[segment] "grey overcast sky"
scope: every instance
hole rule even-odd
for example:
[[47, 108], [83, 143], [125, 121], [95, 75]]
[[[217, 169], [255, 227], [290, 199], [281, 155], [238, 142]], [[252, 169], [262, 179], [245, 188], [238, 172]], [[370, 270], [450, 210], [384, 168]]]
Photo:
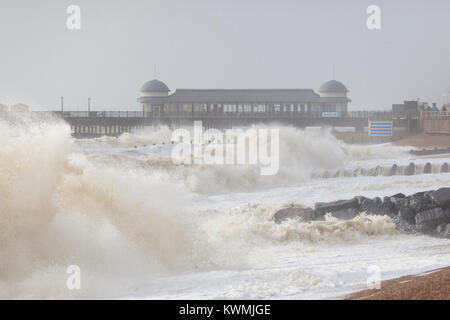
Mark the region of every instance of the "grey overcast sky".
[[[311, 88], [317, 90], [321, 84], [333, 77], [333, 65], [335, 65], [335, 78], [346, 84], [350, 91], [350, 109], [389, 109], [391, 104], [418, 98], [425, 101], [442, 103], [445, 90], [450, 86], [450, 0], [340, 0], [276, 0], [192, 0], [188, 1], [158, 0], [0, 0], [0, 71], [0, 103], [11, 105], [20, 102], [28, 104], [35, 110], [56, 108], [59, 104], [59, 96], [64, 95], [66, 108], [81, 109], [86, 107], [88, 96], [92, 97], [93, 109], [137, 109], [138, 92], [143, 83], [154, 78], [154, 65], [157, 64], [157, 77], [168, 85], [172, 91], [178, 88]], [[366, 28], [366, 9], [371, 3], [381, 7], [381, 30], [371, 31]], [[67, 7], [73, 4], [80, 6], [82, 28], [79, 32], [66, 29]]]

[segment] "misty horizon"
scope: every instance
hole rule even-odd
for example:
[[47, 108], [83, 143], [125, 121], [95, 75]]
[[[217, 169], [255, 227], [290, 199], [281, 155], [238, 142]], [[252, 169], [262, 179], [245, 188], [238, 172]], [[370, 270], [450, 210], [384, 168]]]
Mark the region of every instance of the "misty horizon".
[[[450, 2], [442, 0], [426, 1], [349, 1], [343, 4], [326, 1], [313, 2], [307, 1], [226, 1], [193, 1], [188, 4], [174, 1], [113, 1], [44, 1], [38, 2], [1, 0], [1, 35], [4, 45], [0, 55], [3, 76], [0, 82], [0, 103], [8, 105], [23, 103], [35, 110], [59, 109], [61, 95], [67, 110], [81, 110], [86, 108], [89, 96], [92, 110], [137, 110], [141, 108], [136, 99], [143, 84], [147, 81], [156, 77], [168, 85], [172, 93], [179, 89], [247, 89], [292, 88], [317, 90], [323, 83], [334, 78], [344, 83], [349, 88], [350, 110], [367, 109], [390, 109], [392, 104], [417, 99], [442, 105], [443, 96], [450, 84], [450, 42], [448, 41]], [[366, 26], [366, 9], [371, 3], [381, 7], [382, 30], [368, 30]], [[68, 30], [66, 9], [74, 3], [81, 8], [81, 30]]]

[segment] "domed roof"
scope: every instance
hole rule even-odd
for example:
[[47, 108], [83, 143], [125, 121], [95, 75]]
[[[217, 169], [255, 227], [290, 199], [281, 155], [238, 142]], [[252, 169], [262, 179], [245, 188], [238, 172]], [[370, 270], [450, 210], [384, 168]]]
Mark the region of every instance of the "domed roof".
[[167, 86], [167, 85], [160, 81], [156, 79], [155, 79], [145, 83], [142, 87], [140, 91], [143, 92], [169, 92], [170, 90]]
[[339, 93], [348, 93], [349, 91], [346, 86], [342, 83], [338, 81], [334, 80], [332, 80], [325, 83], [319, 88], [318, 92], [322, 92]]

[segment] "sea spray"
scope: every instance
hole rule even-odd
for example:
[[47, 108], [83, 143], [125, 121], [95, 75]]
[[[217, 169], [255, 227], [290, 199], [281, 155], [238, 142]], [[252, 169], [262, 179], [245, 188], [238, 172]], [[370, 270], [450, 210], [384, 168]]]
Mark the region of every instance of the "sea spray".
[[58, 236], [51, 227], [51, 221], [58, 211], [53, 202], [53, 197], [61, 180], [67, 164], [66, 160], [70, 149], [70, 132], [68, 127], [62, 124], [53, 124], [48, 126], [38, 123], [33, 126], [22, 126], [12, 125], [2, 122], [0, 126], [1, 145], [0, 150], [0, 238], [0, 279], [5, 280], [11, 280], [22, 276], [31, 270], [35, 261], [59, 254], [64, 251], [59, 242], [51, 239]]
[[[175, 183], [183, 182], [187, 189], [196, 193], [213, 194], [218, 194], [236, 191], [250, 192], [277, 186], [296, 185], [310, 179], [312, 175], [322, 173], [327, 170], [335, 170], [346, 167], [351, 161], [359, 161], [367, 159], [380, 159], [404, 157], [406, 153], [406, 148], [400, 148], [388, 145], [368, 146], [350, 146], [336, 139], [330, 129], [309, 128], [305, 130], [288, 126], [266, 125], [253, 125], [249, 129], [263, 129], [278, 128], [280, 133], [279, 172], [273, 176], [261, 176], [260, 171], [256, 166], [248, 165], [183, 164], [174, 166], [170, 156], [173, 146], [170, 140], [170, 131], [167, 126], [141, 131], [134, 134], [125, 134], [118, 138], [101, 138], [89, 140], [79, 140], [78, 144], [84, 147], [92, 148], [91, 156], [97, 160], [112, 166], [139, 166], [163, 177]], [[160, 141], [159, 145], [153, 146], [154, 141]], [[208, 141], [203, 141], [204, 146], [208, 146]]]
[[[78, 264], [86, 274], [98, 274], [106, 277], [124, 273], [145, 274], [175, 270], [188, 270], [195, 267], [191, 259], [195, 259], [193, 223], [189, 222], [188, 213], [183, 212], [184, 188], [167, 182], [153, 179], [143, 171], [112, 168], [89, 162], [85, 155], [73, 153], [69, 126], [62, 122], [27, 121], [23, 124], [1, 123], [0, 172], [0, 293], [6, 297], [48, 294], [49, 298], [62, 294], [73, 295], [64, 286], [64, 281], [42, 283], [44, 278], [59, 279], [64, 278], [67, 265]], [[20, 290], [21, 285], [30, 290], [30, 277], [43, 286], [41, 292], [24, 292]]]
[[[340, 244], [345, 246], [377, 239], [390, 239], [397, 236], [392, 223], [387, 217], [359, 217], [349, 221], [330, 220], [307, 223], [291, 220], [279, 225], [272, 222], [272, 215], [285, 204], [273, 198], [270, 204], [252, 204], [255, 191], [272, 195], [288, 184], [305, 185], [313, 171], [341, 167], [357, 159], [384, 157], [383, 153], [394, 154], [387, 146], [368, 153], [367, 147], [350, 147], [335, 139], [329, 130], [301, 130], [290, 127], [280, 127], [281, 167], [276, 177], [261, 177], [257, 169], [243, 166], [174, 166], [170, 161], [170, 143], [152, 145], [165, 139], [169, 129], [155, 129], [146, 136], [130, 134], [117, 138], [72, 140], [69, 125], [54, 119], [50, 121], [28, 119], [0, 125], [0, 262], [0, 298], [77, 298], [122, 297], [144, 287], [156, 279], [167, 279], [169, 287], [172, 280], [187, 274], [210, 271], [255, 269], [276, 264], [281, 257], [303, 256], [321, 247]], [[237, 198], [237, 193], [248, 204], [230, 209], [198, 209], [197, 199], [206, 198], [211, 202], [220, 201], [220, 192]], [[81, 291], [69, 291], [66, 286], [68, 265], [79, 265], [83, 278]], [[301, 285], [313, 285], [321, 279], [307, 273]], [[298, 191], [292, 199], [306, 206], [306, 195]], [[281, 282], [274, 272], [268, 279]], [[333, 196], [343, 193], [341, 185]], [[158, 141], [153, 135], [164, 137]], [[359, 190], [365, 187], [351, 185]], [[295, 271], [293, 277], [303, 274]]]

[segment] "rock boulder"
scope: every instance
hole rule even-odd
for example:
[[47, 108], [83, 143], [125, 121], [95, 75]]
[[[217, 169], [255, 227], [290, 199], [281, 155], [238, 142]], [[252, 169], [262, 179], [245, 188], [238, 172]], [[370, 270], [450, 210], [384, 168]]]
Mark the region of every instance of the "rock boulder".
[[295, 207], [291, 207], [283, 209], [282, 209], [276, 212], [274, 216], [273, 215], [273, 220], [278, 224], [289, 219], [300, 219], [303, 221], [308, 221], [312, 220], [312, 216], [313, 210], [309, 208]]
[[450, 207], [450, 188], [442, 188], [430, 193], [431, 198], [437, 206], [445, 208]]
[[327, 213], [332, 213], [338, 211], [354, 208], [352, 209], [358, 209], [360, 205], [359, 206], [359, 202], [357, 198], [352, 198], [354, 199], [346, 200], [341, 200], [333, 202], [325, 203], [316, 203], [313, 218], [315, 219], [319, 218]]

